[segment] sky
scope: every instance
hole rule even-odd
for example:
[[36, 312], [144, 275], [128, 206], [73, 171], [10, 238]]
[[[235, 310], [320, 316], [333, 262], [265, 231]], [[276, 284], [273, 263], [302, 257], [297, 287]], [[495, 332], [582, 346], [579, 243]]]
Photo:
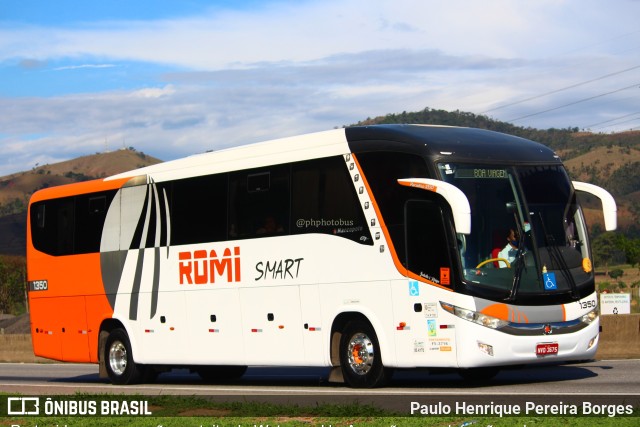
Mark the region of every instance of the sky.
[[72, 0], [0, 0], [0, 176], [89, 154], [131, 147], [165, 161], [211, 150], [350, 125], [366, 118], [427, 108], [472, 112], [528, 128], [574, 128], [607, 133], [640, 128], [640, 0], [244, 0], [135, 0], [86, 1]]

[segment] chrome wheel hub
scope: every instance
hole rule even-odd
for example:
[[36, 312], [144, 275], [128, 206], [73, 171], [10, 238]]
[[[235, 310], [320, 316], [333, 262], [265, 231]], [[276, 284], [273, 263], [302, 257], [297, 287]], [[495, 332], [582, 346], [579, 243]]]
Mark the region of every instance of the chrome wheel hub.
[[348, 363], [353, 372], [359, 375], [365, 375], [371, 370], [375, 357], [373, 344], [370, 338], [364, 333], [358, 333], [351, 337], [347, 351]]
[[109, 349], [109, 365], [113, 373], [118, 375], [122, 375], [125, 371], [127, 366], [127, 352], [126, 348], [123, 343], [119, 341], [114, 341], [111, 345]]

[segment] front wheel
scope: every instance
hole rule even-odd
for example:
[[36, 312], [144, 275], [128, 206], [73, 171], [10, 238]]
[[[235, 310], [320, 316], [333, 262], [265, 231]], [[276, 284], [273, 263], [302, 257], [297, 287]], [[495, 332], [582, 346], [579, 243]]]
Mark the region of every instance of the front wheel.
[[359, 320], [355, 320], [348, 323], [343, 330], [340, 342], [340, 361], [342, 373], [345, 380], [348, 385], [355, 388], [372, 388], [384, 385], [390, 378], [392, 371], [384, 367], [382, 361], [379, 344], [375, 332], [369, 323]]
[[135, 363], [133, 359], [131, 344], [125, 329], [118, 328], [110, 332], [106, 340], [105, 353], [105, 363], [108, 375], [112, 383], [119, 385], [135, 384], [141, 382], [144, 376], [144, 367]]

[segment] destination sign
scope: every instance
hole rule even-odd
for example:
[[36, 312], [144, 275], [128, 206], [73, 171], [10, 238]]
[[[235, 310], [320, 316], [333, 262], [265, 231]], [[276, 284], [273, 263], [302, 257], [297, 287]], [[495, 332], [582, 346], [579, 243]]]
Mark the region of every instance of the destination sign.
[[508, 173], [506, 169], [477, 168], [471, 169], [457, 169], [455, 175], [456, 178], [473, 179], [508, 179]]

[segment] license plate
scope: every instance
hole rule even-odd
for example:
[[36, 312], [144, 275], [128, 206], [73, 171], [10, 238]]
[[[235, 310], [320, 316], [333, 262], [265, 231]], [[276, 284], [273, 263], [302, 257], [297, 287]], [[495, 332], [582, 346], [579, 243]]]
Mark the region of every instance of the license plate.
[[536, 355], [539, 356], [555, 355], [558, 354], [559, 348], [559, 347], [558, 343], [540, 343], [542, 344], [537, 344], [536, 349]]

